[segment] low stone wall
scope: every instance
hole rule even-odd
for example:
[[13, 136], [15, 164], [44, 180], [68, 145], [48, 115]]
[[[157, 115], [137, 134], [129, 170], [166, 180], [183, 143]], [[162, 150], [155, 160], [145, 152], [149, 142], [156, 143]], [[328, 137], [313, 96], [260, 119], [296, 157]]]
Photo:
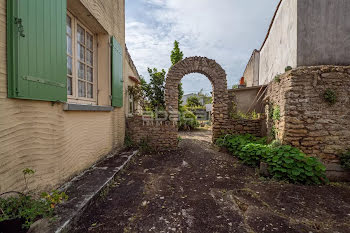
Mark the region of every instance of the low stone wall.
[[224, 134], [251, 134], [256, 136], [259, 137], [265, 136], [266, 134], [264, 130], [265, 119], [263, 118], [261, 119], [254, 120], [244, 119], [230, 119], [229, 118], [228, 123], [225, 127], [221, 129], [223, 135]]
[[151, 148], [158, 151], [171, 150], [176, 149], [178, 144], [178, 133], [177, 126], [172, 123], [174, 122], [168, 121], [161, 121], [157, 122], [152, 120], [143, 121], [142, 116], [135, 116], [127, 118], [127, 134], [134, 143], [139, 143], [144, 142], [148, 144]]
[[[318, 66], [314, 67], [301, 67], [288, 72], [284, 74], [280, 77], [280, 81], [273, 81], [269, 84], [267, 94], [265, 100], [266, 105], [268, 136], [273, 134], [271, 129], [275, 126], [276, 132], [276, 137], [284, 143], [298, 147], [305, 153], [309, 155], [321, 158], [323, 162], [331, 164], [338, 162], [338, 154], [350, 148], [350, 66], [345, 67], [333, 66]], [[324, 94], [327, 89], [331, 90], [337, 95], [337, 101], [332, 105], [324, 100]], [[273, 120], [270, 109], [274, 109], [274, 105], [279, 107], [280, 116], [280, 120]]]

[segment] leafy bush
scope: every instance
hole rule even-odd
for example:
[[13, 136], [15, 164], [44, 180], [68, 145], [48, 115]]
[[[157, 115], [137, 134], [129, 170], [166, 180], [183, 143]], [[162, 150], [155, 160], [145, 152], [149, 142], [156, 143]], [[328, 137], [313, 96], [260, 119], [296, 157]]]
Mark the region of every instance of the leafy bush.
[[341, 166], [345, 169], [350, 169], [350, 150], [344, 153], [340, 156], [340, 160]]
[[179, 130], [192, 130], [198, 127], [199, 127], [199, 122], [193, 112], [186, 110], [185, 110], [181, 113], [179, 121]]
[[285, 72], [287, 72], [293, 69], [291, 66], [287, 66], [286, 68], [285, 66]]
[[285, 180], [293, 183], [310, 184], [320, 184], [328, 182], [325, 173], [325, 166], [315, 158], [306, 156], [305, 154], [298, 149], [287, 145], [280, 145], [277, 143], [267, 144], [265, 138], [257, 138], [248, 134], [246, 135], [227, 135], [218, 139], [216, 143], [220, 146], [225, 147], [235, 156], [239, 158], [244, 164], [255, 167], [259, 166], [260, 162], [266, 162], [269, 166], [269, 172], [274, 179]]
[[281, 81], [281, 74], [280, 76], [279, 74], [275, 76], [274, 79], [275, 82], [278, 83]]
[[25, 223], [22, 227], [25, 228], [29, 228], [32, 223], [37, 220], [41, 218], [48, 217], [53, 217], [53, 213], [55, 206], [68, 198], [65, 193], [60, 193], [55, 190], [52, 194], [42, 193], [42, 199], [38, 200], [29, 195], [20, 194], [16, 197], [0, 198], [0, 208], [2, 211], [0, 214], [0, 222], [13, 219], [24, 219]]
[[[31, 195], [25, 194], [18, 192], [12, 191], [0, 194], [0, 196], [7, 194], [16, 193], [18, 196], [12, 196], [5, 198], [0, 197], [0, 223], [7, 220], [18, 219], [23, 219], [25, 222], [22, 227], [24, 229], [28, 229], [33, 222], [41, 218], [49, 217], [53, 217], [54, 209], [56, 205], [69, 198], [64, 192], [59, 192], [55, 190], [51, 193], [41, 193], [41, 199], [34, 199]], [[27, 168], [22, 171], [24, 176], [25, 184], [25, 189], [28, 188], [26, 175], [32, 175], [36, 172], [34, 170]]]

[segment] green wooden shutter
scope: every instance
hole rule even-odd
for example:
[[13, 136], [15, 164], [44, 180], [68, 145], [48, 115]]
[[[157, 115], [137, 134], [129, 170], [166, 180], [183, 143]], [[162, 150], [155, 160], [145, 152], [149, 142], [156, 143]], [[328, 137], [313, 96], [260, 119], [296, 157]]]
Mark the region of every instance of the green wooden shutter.
[[67, 101], [67, 69], [66, 46], [66, 16], [67, 12], [66, 5], [66, 0], [7, 0], [7, 43], [8, 53], [7, 57], [8, 63], [8, 97], [13, 98], [54, 101]]
[[111, 38], [112, 46], [111, 45], [112, 54], [111, 59], [112, 59], [111, 63], [112, 65], [111, 69], [112, 79], [112, 106], [119, 107], [123, 107], [123, 53], [121, 45], [118, 42], [114, 37]]

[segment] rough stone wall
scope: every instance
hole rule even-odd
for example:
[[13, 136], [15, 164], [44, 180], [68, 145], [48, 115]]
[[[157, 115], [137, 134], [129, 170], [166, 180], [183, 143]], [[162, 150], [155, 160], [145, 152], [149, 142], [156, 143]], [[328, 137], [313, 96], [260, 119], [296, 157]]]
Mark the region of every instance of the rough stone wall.
[[148, 144], [151, 148], [158, 151], [171, 150], [176, 149], [178, 144], [178, 133], [177, 126], [170, 121], [162, 121], [158, 122], [154, 121], [143, 121], [142, 116], [134, 116], [127, 119], [127, 133], [131, 140], [135, 143], [139, 143], [144, 142]]
[[[335, 66], [316, 66], [314, 67], [301, 67], [288, 72], [281, 76], [280, 82], [271, 82], [268, 87], [268, 91], [265, 99], [267, 106], [278, 105], [280, 109], [280, 120], [274, 122], [267, 113], [268, 134], [271, 134], [272, 124], [277, 128], [277, 138], [284, 143], [298, 147], [305, 153], [309, 155], [321, 158], [325, 162], [336, 162], [338, 158], [337, 155], [350, 147], [350, 79], [350, 66], [345, 67]], [[333, 90], [337, 96], [337, 102], [333, 105], [331, 105], [323, 99], [324, 93], [327, 89]], [[265, 112], [269, 113], [269, 106]]]
[[183, 77], [187, 74], [194, 73], [199, 73], [205, 75], [209, 79], [212, 84], [213, 88], [213, 140], [214, 140], [221, 135], [221, 129], [224, 128], [227, 123], [228, 115], [228, 96], [226, 74], [220, 65], [213, 60], [203, 57], [189, 57], [179, 62], [170, 69], [167, 76], [165, 88], [165, 92], [166, 110], [169, 112], [170, 120], [177, 123], [178, 117], [178, 85]]
[[229, 119], [227, 125], [221, 129], [223, 135], [224, 134], [251, 134], [256, 136], [259, 137], [265, 136], [264, 133], [263, 126], [264, 120], [263, 118], [261, 119], [254, 120], [246, 119]]

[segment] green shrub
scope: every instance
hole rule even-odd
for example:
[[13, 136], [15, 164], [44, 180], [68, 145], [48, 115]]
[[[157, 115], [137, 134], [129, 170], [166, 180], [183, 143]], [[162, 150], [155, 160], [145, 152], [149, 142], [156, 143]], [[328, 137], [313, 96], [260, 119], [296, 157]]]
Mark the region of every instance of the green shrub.
[[244, 164], [255, 167], [259, 166], [260, 162], [266, 162], [269, 166], [269, 171], [272, 177], [281, 180], [289, 181], [293, 183], [308, 184], [320, 184], [328, 182], [325, 173], [325, 166], [315, 158], [306, 156], [305, 154], [298, 149], [287, 145], [279, 145], [278, 143], [268, 144], [267, 145], [265, 137], [260, 139], [248, 134], [246, 135], [227, 135], [217, 140], [217, 144], [220, 146], [225, 147], [235, 156], [239, 158]]
[[291, 66], [287, 66], [286, 68], [285, 66], [285, 72], [287, 72], [293, 69]]
[[349, 169], [350, 171], [350, 150], [344, 153], [340, 156], [340, 160], [341, 166], [345, 169]]
[[279, 74], [275, 76], [274, 79], [275, 82], [278, 83], [281, 81], [281, 74], [280, 76]]
[[199, 127], [199, 122], [197, 119], [197, 118], [193, 112], [186, 110], [185, 111], [184, 110], [180, 116], [179, 123], [178, 128], [179, 126], [179, 130], [192, 130], [198, 127]]
[[[41, 194], [41, 199], [34, 198], [30, 195], [14, 191], [10, 191], [5, 193], [0, 194], [0, 221], [1, 222], [8, 220], [17, 219], [23, 219], [25, 222], [22, 227], [24, 229], [28, 229], [33, 222], [41, 218], [47, 217], [52, 218], [54, 213], [54, 209], [56, 205], [68, 199], [66, 193], [53, 190], [50, 194], [45, 192]], [[25, 189], [29, 188], [27, 182], [28, 181], [27, 176], [35, 174], [34, 170], [27, 168], [22, 171], [24, 177], [25, 185]], [[17, 194], [17, 196], [12, 196], [5, 198], [1, 197], [6, 194], [11, 194], [13, 193]]]

